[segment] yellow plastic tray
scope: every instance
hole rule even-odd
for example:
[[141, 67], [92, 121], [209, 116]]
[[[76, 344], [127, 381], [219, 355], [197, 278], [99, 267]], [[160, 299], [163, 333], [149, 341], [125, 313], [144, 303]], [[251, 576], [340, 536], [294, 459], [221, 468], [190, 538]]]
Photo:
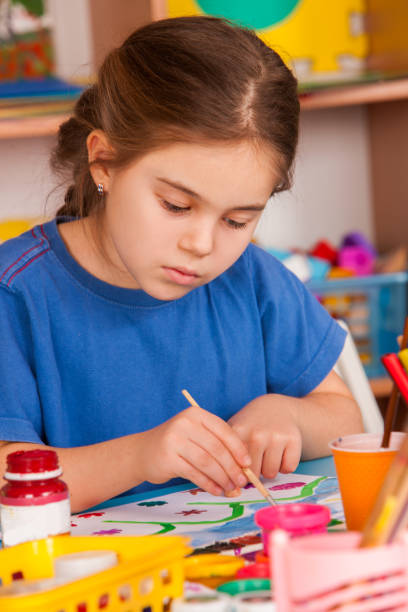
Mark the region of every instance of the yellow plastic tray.
[[117, 536], [58, 536], [21, 544], [0, 551], [0, 577], [3, 585], [10, 584], [14, 579], [23, 578], [29, 580], [53, 577], [53, 563], [55, 558], [61, 555], [88, 550], [114, 550], [118, 553], [119, 564], [115, 567], [53, 589], [35, 594], [0, 597], [0, 611], [9, 612], [96, 612], [102, 610], [106, 612], [162, 612], [170, 607], [171, 600], [182, 595], [184, 575], [184, 558], [190, 551], [187, 545], [187, 539], [180, 536], [143, 536], [139, 537]]

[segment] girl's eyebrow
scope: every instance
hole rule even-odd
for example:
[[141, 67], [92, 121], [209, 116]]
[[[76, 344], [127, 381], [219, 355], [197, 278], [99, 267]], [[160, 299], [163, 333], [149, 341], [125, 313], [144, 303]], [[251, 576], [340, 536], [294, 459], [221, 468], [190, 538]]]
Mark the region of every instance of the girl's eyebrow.
[[157, 180], [164, 183], [193, 197], [202, 200], [203, 198], [198, 194], [191, 189], [185, 186], [180, 183], [168, 180], [168, 179], [160, 177], [158, 177]]
[[[199, 200], [203, 200], [202, 196], [201, 196], [191, 189], [182, 184], [178, 182], [171, 181], [167, 179], [162, 177], [158, 177], [157, 180], [166, 184], [176, 189], [181, 191], [194, 198]], [[234, 206], [231, 210], [238, 211], [261, 211], [265, 209], [266, 204], [255, 204], [253, 205]]]

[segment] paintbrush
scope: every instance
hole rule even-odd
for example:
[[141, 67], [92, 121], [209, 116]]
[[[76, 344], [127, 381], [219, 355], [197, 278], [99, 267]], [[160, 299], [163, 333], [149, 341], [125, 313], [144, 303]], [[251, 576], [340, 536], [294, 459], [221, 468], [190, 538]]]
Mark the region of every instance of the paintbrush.
[[[242, 470], [247, 478], [256, 488], [269, 504], [276, 505], [275, 501], [268, 490], [264, 486], [249, 467], [243, 467]], [[187, 390], [183, 389], [182, 393], [186, 398], [189, 402], [191, 406], [200, 407]]]
[[[387, 407], [386, 412], [384, 430], [383, 439], [382, 437], [381, 447], [388, 447], [389, 445], [390, 436], [394, 421], [395, 415], [397, 408], [399, 397], [399, 390], [396, 384], [394, 383]], [[408, 340], [408, 315], [405, 319], [402, 342], [401, 343], [400, 349], [404, 349], [407, 348]]]
[[360, 543], [360, 547], [366, 547], [380, 545], [386, 543], [389, 536], [393, 537], [394, 526], [402, 519], [402, 510], [405, 494], [405, 482], [407, 477], [408, 457], [408, 436], [407, 434], [387, 473], [374, 506], [364, 527]]

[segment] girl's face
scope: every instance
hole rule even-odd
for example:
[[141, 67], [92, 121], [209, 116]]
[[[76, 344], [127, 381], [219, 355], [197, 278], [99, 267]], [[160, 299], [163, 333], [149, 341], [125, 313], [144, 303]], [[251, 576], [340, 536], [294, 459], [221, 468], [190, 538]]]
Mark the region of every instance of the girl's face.
[[268, 199], [279, 181], [278, 166], [270, 151], [263, 151], [250, 143], [245, 142], [230, 147], [223, 144], [199, 145], [181, 143], [151, 152], [124, 169], [111, 171], [104, 185], [106, 192], [106, 206], [102, 215], [102, 245], [113, 282], [122, 286], [141, 289], [157, 299], [170, 300], [180, 298], [196, 287], [206, 284], [228, 269], [240, 256], [250, 241], [257, 223]]

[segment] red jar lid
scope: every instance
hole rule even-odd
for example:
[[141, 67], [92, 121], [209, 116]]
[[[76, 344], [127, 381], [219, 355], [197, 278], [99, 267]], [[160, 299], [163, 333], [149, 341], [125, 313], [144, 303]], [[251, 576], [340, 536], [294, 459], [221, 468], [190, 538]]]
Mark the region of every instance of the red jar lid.
[[59, 467], [58, 457], [56, 451], [49, 450], [33, 449], [35, 450], [23, 451], [17, 451], [7, 455], [7, 473], [18, 473], [22, 474], [48, 472], [57, 470]]

